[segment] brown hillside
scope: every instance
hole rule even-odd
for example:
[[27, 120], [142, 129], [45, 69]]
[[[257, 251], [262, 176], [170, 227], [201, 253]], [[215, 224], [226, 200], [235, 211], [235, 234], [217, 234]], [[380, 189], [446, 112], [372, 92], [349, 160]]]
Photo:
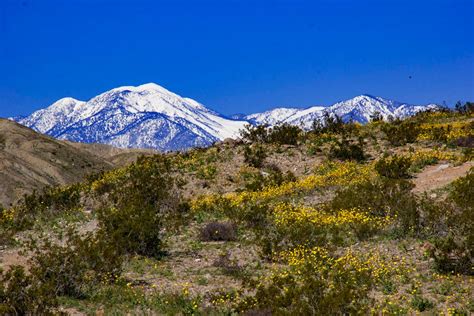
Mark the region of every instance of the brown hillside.
[[132, 161], [141, 154], [151, 153], [150, 151], [136, 150], [122, 150], [103, 145], [87, 145], [55, 140], [9, 120], [0, 119], [0, 204], [7, 206], [13, 203], [26, 193], [30, 193], [34, 189], [39, 189], [45, 186], [71, 183], [80, 181], [88, 174], [128, 163]]

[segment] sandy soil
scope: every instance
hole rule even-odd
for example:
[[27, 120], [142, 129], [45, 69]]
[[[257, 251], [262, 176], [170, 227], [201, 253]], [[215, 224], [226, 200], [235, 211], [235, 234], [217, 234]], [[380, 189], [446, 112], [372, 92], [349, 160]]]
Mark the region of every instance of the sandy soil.
[[474, 166], [474, 161], [470, 161], [458, 166], [454, 166], [448, 163], [442, 163], [435, 165], [426, 167], [423, 171], [419, 173], [413, 181], [415, 185], [414, 192], [419, 193], [425, 192], [441, 188], [446, 185], [459, 178], [466, 175], [470, 169], [470, 168]]

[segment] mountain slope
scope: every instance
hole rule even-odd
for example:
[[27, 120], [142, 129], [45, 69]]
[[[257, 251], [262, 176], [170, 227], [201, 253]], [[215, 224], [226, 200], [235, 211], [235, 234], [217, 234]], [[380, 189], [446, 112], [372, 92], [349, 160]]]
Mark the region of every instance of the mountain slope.
[[138, 155], [148, 153], [142, 150], [121, 150], [103, 145], [91, 145], [71, 143], [58, 140], [45, 136], [14, 122], [4, 119], [0, 119], [0, 204], [7, 206], [13, 203], [25, 193], [30, 193], [35, 189], [39, 189], [45, 186], [59, 185], [82, 181], [87, 174], [109, 169], [135, 160]]
[[71, 98], [62, 99], [43, 110], [38, 111], [27, 117], [20, 119], [19, 123], [56, 138], [87, 143], [103, 143], [125, 148], [152, 148], [164, 151], [186, 149], [192, 147], [200, 147], [209, 145], [216, 141], [231, 137], [235, 137], [247, 122], [227, 119], [208, 109], [201, 104], [189, 98], [183, 98], [158, 85], [151, 83], [136, 87], [130, 86], [119, 87], [98, 95], [87, 102], [78, 101]]
[[252, 114], [244, 117], [255, 124], [266, 123], [272, 125], [276, 123], [285, 123], [302, 126], [305, 128], [309, 128], [315, 119], [321, 119], [325, 112], [342, 117], [346, 121], [352, 120], [361, 123], [366, 123], [370, 121], [370, 117], [375, 113], [379, 113], [386, 119], [390, 117], [398, 118], [402, 118], [413, 115], [420, 111], [437, 108], [438, 106], [434, 104], [430, 104], [425, 106], [411, 105], [390, 100], [379, 97], [375, 97], [368, 95], [362, 95], [348, 100], [336, 103], [328, 107], [316, 106], [305, 109], [291, 108], [279, 108], [261, 113]]

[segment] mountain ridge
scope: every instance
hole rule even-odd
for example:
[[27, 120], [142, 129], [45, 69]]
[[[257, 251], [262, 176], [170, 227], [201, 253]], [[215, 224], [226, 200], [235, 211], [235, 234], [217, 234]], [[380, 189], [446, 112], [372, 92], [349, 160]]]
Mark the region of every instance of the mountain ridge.
[[123, 86], [111, 89], [94, 97], [87, 101], [83, 101], [70, 97], [60, 99], [48, 107], [37, 111], [26, 117], [10, 118], [36, 131], [63, 140], [88, 143], [101, 143], [123, 148], [146, 148], [167, 151], [185, 150], [194, 147], [204, 147], [227, 138], [237, 138], [241, 129], [247, 124], [263, 124], [274, 125], [284, 123], [301, 126], [306, 129], [310, 128], [313, 121], [322, 119], [325, 112], [340, 116], [346, 121], [351, 120], [366, 124], [374, 113], [379, 112], [385, 120], [390, 117], [401, 118], [412, 115], [419, 111], [439, 107], [434, 104], [421, 106], [408, 104], [366, 94], [357, 96], [351, 99], [338, 102], [330, 106], [314, 106], [306, 108], [290, 107], [280, 107], [259, 113], [226, 116], [210, 109], [197, 101], [187, 97], [182, 97], [153, 82], [137, 86]]

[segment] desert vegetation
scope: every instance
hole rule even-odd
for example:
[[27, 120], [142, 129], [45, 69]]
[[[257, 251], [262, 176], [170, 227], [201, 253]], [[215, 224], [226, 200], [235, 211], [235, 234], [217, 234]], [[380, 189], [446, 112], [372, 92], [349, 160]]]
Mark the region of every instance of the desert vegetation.
[[[424, 112], [404, 120], [383, 121], [377, 116], [364, 126], [328, 115], [309, 130], [287, 125], [246, 127], [241, 140], [219, 143], [209, 148], [143, 157], [130, 165], [90, 175], [87, 180], [70, 186], [49, 187], [28, 195], [12, 207], [0, 208], [0, 231], [2, 270], [0, 277], [0, 313], [5, 314], [105, 313], [110, 314], [247, 314], [251, 315], [408, 314], [427, 312], [434, 314], [467, 315], [474, 313], [474, 167], [473, 158], [474, 120], [471, 104], [465, 104], [452, 111]], [[463, 170], [444, 185], [421, 185], [430, 167], [446, 170]]]

